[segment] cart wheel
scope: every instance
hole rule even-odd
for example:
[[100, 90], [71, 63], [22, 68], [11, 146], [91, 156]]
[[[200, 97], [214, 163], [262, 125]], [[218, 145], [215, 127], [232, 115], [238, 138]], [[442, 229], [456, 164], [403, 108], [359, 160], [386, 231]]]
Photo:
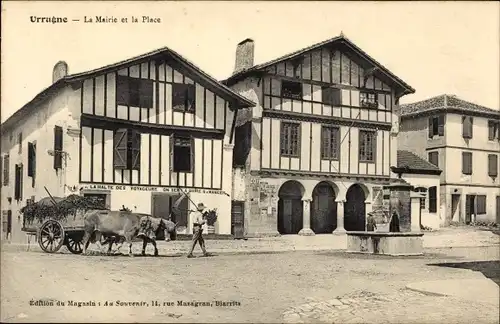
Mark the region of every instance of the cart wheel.
[[66, 246], [71, 253], [76, 254], [81, 254], [83, 251], [82, 240], [83, 242], [83, 237], [75, 235], [66, 234]]
[[64, 230], [62, 226], [58, 221], [52, 220], [47, 220], [41, 225], [38, 237], [38, 242], [41, 248], [44, 252], [51, 253], [57, 252], [63, 244], [65, 235]]

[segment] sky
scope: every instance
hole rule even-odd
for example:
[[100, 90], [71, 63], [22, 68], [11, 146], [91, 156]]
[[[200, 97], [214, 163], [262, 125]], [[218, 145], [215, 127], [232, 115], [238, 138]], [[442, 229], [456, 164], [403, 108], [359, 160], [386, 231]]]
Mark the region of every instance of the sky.
[[[416, 89], [416, 93], [402, 98], [401, 103], [413, 102], [446, 93], [495, 109], [500, 109], [500, 4], [496, 2], [315, 2], [213, 1], [119, 2], [32, 2], [11, 1], [2, 3], [1, 102], [1, 118], [2, 122], [52, 83], [52, 69], [59, 60], [68, 62], [70, 74], [83, 72], [167, 46], [181, 54], [209, 74], [220, 80], [229, 76], [233, 72], [236, 44], [247, 37], [255, 40], [255, 64], [259, 64], [307, 46], [337, 36], [342, 32], [353, 42], [399, 77]], [[84, 16], [95, 18], [96, 15], [127, 18], [128, 23], [84, 23]], [[65, 24], [31, 23], [30, 16], [47, 17], [67, 17], [69, 21]], [[159, 18], [161, 23], [131, 23], [131, 16]]]

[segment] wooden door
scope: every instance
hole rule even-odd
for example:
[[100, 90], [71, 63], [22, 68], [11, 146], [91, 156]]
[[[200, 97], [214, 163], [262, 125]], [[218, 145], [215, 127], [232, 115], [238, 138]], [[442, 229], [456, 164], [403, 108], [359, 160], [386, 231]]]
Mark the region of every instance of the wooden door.
[[473, 195], [466, 195], [465, 210], [465, 224], [469, 224], [470, 223], [472, 219], [472, 215], [475, 214], [475, 196]]
[[231, 234], [233, 235], [235, 239], [240, 239], [244, 238], [244, 201], [232, 201], [231, 210]]

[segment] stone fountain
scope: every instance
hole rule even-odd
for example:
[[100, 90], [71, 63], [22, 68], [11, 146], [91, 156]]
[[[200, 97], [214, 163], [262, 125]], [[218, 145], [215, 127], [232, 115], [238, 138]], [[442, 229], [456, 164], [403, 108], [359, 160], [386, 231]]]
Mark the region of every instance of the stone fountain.
[[384, 189], [389, 191], [389, 213], [390, 217], [389, 226], [381, 230], [371, 232], [365, 231], [347, 232], [347, 252], [358, 253], [378, 254], [398, 256], [419, 255], [423, 255], [423, 243], [422, 239], [423, 235], [420, 230], [420, 199], [425, 197], [425, 194], [420, 191], [416, 191], [414, 187], [402, 180], [384, 187]]

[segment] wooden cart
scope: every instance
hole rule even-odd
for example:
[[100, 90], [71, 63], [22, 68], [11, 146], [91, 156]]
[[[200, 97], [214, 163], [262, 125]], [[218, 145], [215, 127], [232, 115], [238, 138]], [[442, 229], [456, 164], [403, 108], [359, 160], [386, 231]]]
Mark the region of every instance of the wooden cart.
[[36, 235], [36, 238], [40, 247], [44, 252], [51, 253], [59, 251], [64, 244], [70, 252], [76, 254], [82, 253], [83, 249], [82, 243], [84, 234], [83, 219], [83, 213], [77, 213], [75, 216], [71, 215], [63, 220], [47, 219], [42, 222], [36, 220], [29, 224], [25, 224], [22, 230], [29, 235]]

